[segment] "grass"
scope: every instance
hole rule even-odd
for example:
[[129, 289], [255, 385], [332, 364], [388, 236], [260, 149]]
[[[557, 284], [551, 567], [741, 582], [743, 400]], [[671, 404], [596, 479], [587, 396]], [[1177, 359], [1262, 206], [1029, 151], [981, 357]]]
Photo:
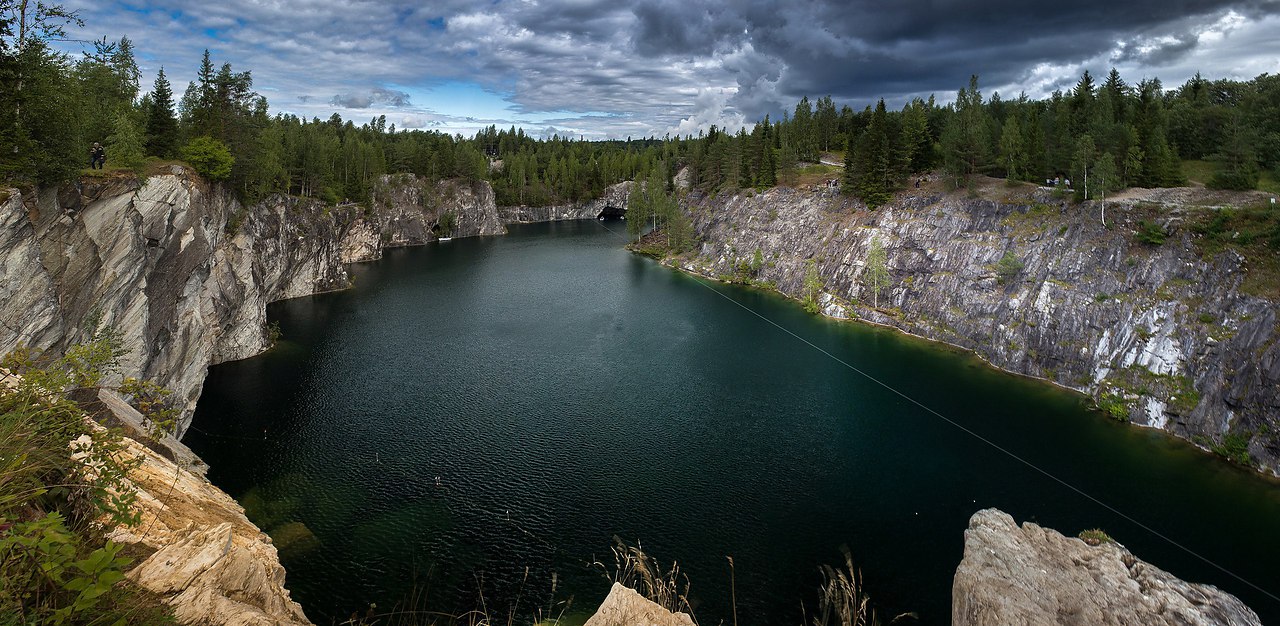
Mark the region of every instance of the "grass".
[[1280, 195], [1280, 180], [1278, 180], [1272, 171], [1262, 171], [1257, 189], [1273, 194]]
[[[1217, 164], [1208, 160], [1183, 160], [1182, 165], [1182, 172], [1189, 181], [1207, 186], [1219, 169]], [[1257, 187], [1258, 190], [1275, 194], [1280, 194], [1280, 180], [1276, 179], [1274, 172], [1264, 169], [1261, 173]]]
[[840, 179], [843, 175], [843, 168], [835, 166], [820, 164], [810, 164], [797, 168], [796, 172], [785, 177], [787, 184], [793, 187], [798, 187], [820, 185], [833, 178]]
[[[819, 589], [819, 596], [816, 610], [811, 620], [806, 616], [802, 621], [813, 626], [878, 626], [880, 622], [865, 591], [861, 574], [854, 566], [851, 554], [847, 547], [841, 547], [844, 558], [843, 567], [821, 566], [822, 583]], [[892, 624], [904, 619], [918, 617], [913, 613], [903, 613], [893, 618], [889, 623]]]
[[677, 562], [673, 560], [670, 566], [665, 568], [652, 556], [646, 553], [638, 542], [634, 547], [615, 536], [612, 550], [614, 561], [611, 575], [603, 563], [597, 562], [592, 564], [605, 570], [606, 578], [635, 590], [640, 594], [668, 611], [692, 614], [692, 609], [688, 597], [690, 583], [688, 577], [682, 573]]
[[1091, 546], [1097, 546], [1106, 543], [1115, 543], [1113, 539], [1103, 530], [1094, 528], [1081, 531], [1077, 536], [1087, 544]]
[[1217, 167], [1215, 163], [1205, 160], [1182, 160], [1182, 172], [1189, 182], [1205, 185], [1213, 178], [1217, 171]]

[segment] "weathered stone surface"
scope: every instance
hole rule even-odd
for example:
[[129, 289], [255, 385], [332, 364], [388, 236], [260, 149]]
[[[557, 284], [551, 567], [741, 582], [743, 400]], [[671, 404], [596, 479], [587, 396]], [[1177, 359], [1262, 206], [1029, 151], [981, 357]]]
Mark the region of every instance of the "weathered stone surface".
[[[380, 247], [396, 247], [422, 244], [446, 236], [460, 237], [505, 234], [506, 230], [495, 206], [492, 188], [487, 182], [472, 182], [445, 180], [433, 184], [418, 180], [411, 175], [386, 175], [380, 180], [373, 193], [371, 214], [367, 218], [381, 236]], [[454, 215], [455, 225], [450, 233], [437, 232], [436, 228], [442, 215], [448, 213]], [[369, 260], [363, 257], [352, 260]]]
[[633, 181], [625, 181], [607, 187], [600, 198], [583, 203], [535, 207], [523, 206], [498, 207], [502, 221], [506, 223], [525, 223], [582, 219], [596, 219], [606, 212], [613, 214], [621, 214], [625, 212]]
[[[284, 586], [285, 573], [271, 539], [246, 518], [243, 510], [231, 497], [204, 479], [202, 462], [177, 441], [154, 442], [125, 436], [119, 453], [122, 457], [138, 460], [121, 489], [136, 494], [132, 507], [139, 520], [137, 525], [112, 527], [109, 520], [102, 520], [109, 541], [146, 546], [146, 556], [125, 574], [129, 580], [154, 593], [172, 607], [179, 623], [194, 625], [309, 625], [309, 620]], [[90, 478], [97, 470], [88, 451], [105, 428], [85, 415], [93, 434], [82, 435], [71, 445], [71, 458], [84, 463], [83, 473]], [[124, 402], [110, 391], [99, 391], [96, 399], [86, 404], [104, 411], [116, 410]], [[10, 387], [17, 381], [0, 369], [0, 383]]]
[[[857, 317], [970, 349], [1001, 369], [1046, 379], [1096, 397], [1111, 393], [1123, 400], [1128, 418], [1136, 424], [1160, 428], [1197, 443], [1220, 442], [1226, 433], [1252, 434], [1248, 451], [1265, 471], [1280, 472], [1280, 304], [1239, 291], [1247, 266], [1233, 251], [1202, 258], [1184, 227], [1158, 248], [1135, 243], [1136, 222], [1147, 215], [1140, 206], [1108, 204], [1109, 229], [1101, 226], [1096, 205], [1071, 205], [1043, 193], [1005, 203], [967, 197], [964, 193], [907, 195], [874, 212], [825, 188], [800, 190], [779, 187], [765, 192], [714, 197], [691, 195], [689, 204], [701, 245], [695, 258], [670, 261], [687, 270], [714, 276], [732, 273], [736, 264], [761, 250], [765, 264], [757, 278], [774, 282], [782, 293], [799, 298], [808, 260], [813, 259], [831, 297], [822, 303], [827, 315]], [[891, 279], [876, 311], [863, 277], [867, 253], [875, 237], [885, 246]], [[1006, 252], [1023, 265], [1010, 279], [1003, 281], [996, 268]], [[1183, 220], [1182, 209], [1166, 208], [1167, 221]]]
[[84, 322], [94, 315], [120, 333], [127, 351], [119, 375], [151, 379], [171, 389], [181, 411], [179, 434], [186, 430], [209, 365], [252, 356], [268, 346], [265, 307], [270, 302], [348, 286], [345, 263], [380, 257], [383, 246], [420, 244], [435, 238], [432, 229], [443, 212], [456, 215], [455, 237], [504, 233], [488, 184], [448, 181], [428, 185], [411, 177], [384, 177], [368, 209], [354, 205], [329, 206], [314, 200], [275, 196], [245, 208], [218, 187], [211, 187], [183, 168], [175, 165], [168, 174], [151, 176], [143, 183], [132, 177], [95, 179], [30, 196], [11, 189], [0, 210], [0, 354], [20, 344], [56, 352], [93, 334]]
[[593, 616], [586, 621], [584, 626], [694, 626], [694, 622], [688, 614], [680, 612], [674, 613], [649, 600], [630, 588], [615, 582], [606, 598]]
[[1011, 516], [993, 508], [975, 513], [965, 534], [964, 557], [953, 580], [953, 626], [1065, 625], [1096, 626], [1143, 624], [1153, 626], [1252, 626], [1262, 624], [1256, 614], [1235, 597], [1212, 586], [1187, 583], [1154, 566], [1142, 561], [1121, 546], [1110, 542], [1095, 546], [1028, 522], [1018, 527]]
[[311, 624], [284, 586], [285, 574], [271, 540], [246, 518], [242, 509], [234, 500], [198, 475], [134, 441], [128, 440], [127, 454], [143, 458], [144, 462], [130, 477], [138, 491], [137, 507], [142, 513], [141, 523], [137, 527], [117, 529], [108, 537], [118, 542], [143, 544], [157, 550], [127, 573], [128, 579], [164, 598], [174, 609], [180, 623], [203, 625], [239, 624], [250, 625], [288, 624], [292, 625]]

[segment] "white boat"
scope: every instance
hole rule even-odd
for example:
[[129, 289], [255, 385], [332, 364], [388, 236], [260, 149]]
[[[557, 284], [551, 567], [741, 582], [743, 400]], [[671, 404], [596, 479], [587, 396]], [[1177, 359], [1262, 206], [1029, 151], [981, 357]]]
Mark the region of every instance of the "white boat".
[[437, 239], [441, 242], [447, 241], [451, 241], [452, 237], [441, 237]]

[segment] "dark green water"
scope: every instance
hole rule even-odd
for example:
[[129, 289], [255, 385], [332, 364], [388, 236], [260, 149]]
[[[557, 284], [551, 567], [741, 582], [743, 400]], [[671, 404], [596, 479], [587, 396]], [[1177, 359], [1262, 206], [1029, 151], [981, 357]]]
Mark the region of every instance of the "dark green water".
[[[1141, 557], [1190, 580], [1213, 583], [1240, 596], [1269, 622], [1280, 622], [1280, 546], [1280, 488], [1159, 433], [1114, 423], [1086, 410], [1077, 396], [984, 368], [976, 359], [877, 329], [822, 320], [773, 295], [719, 285], [713, 288], [622, 250], [620, 238], [593, 221], [517, 227], [507, 237], [470, 239], [390, 252], [383, 261], [356, 266], [356, 288], [273, 305], [286, 341], [260, 357], [212, 368], [188, 441], [212, 466], [210, 478], [242, 502], [253, 520], [276, 537], [295, 598], [321, 624], [376, 603], [384, 611], [416, 589], [433, 610], [472, 608], [481, 590], [491, 613], [504, 617], [516, 597], [520, 620], [552, 602], [574, 597], [574, 612], [590, 612], [606, 593], [609, 583], [586, 563], [607, 557], [613, 535], [641, 543], [662, 560], [680, 559], [702, 624], [732, 623], [727, 555], [734, 557], [739, 624], [801, 624], [800, 603], [815, 601], [819, 564], [840, 562], [840, 545], [848, 545], [882, 614], [916, 611], [925, 625], [949, 623], [951, 578], [961, 558], [967, 519], [979, 508], [996, 507], [1069, 534], [1100, 526]], [[737, 301], [1266, 590], [1255, 590], [907, 402], [740, 308]]]

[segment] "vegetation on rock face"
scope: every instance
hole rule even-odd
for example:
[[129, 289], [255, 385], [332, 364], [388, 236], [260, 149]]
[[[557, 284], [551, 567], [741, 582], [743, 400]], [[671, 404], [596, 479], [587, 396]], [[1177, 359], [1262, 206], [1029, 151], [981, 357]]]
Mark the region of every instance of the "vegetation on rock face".
[[806, 264], [806, 268], [803, 282], [802, 305], [805, 310], [811, 313], [816, 313], [820, 311], [819, 298], [824, 287], [824, 284], [818, 271], [815, 259], [809, 259]]
[[999, 284], [1004, 285], [1013, 281], [1022, 271], [1024, 267], [1024, 263], [1011, 252], [1006, 252], [996, 264], [995, 268]]
[[1090, 546], [1097, 546], [1106, 543], [1114, 543], [1114, 541], [1104, 530], [1094, 528], [1081, 531], [1078, 536], [1082, 540]]
[[[0, 388], [0, 612], [23, 623], [118, 624], [172, 623], [171, 617], [156, 601], [122, 579], [131, 559], [121, 554], [122, 546], [102, 540], [101, 526], [131, 526], [140, 522], [132, 505], [136, 496], [126, 477], [141, 459], [124, 457], [119, 433], [91, 427], [82, 410], [64, 395], [71, 390], [98, 387], [122, 355], [113, 333], [100, 331], [91, 342], [71, 348], [63, 357], [49, 360], [22, 348], [0, 359], [4, 383]], [[132, 390], [150, 399], [161, 395], [155, 388], [135, 385]]]

